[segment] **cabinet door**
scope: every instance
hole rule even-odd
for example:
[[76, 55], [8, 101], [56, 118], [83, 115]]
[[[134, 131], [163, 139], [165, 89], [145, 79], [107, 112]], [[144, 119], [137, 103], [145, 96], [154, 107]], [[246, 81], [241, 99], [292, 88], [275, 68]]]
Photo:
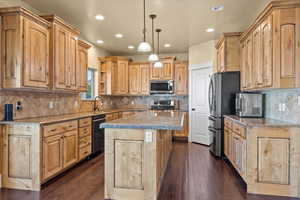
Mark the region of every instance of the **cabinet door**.
[[161, 62], [163, 63], [162, 72], [163, 72], [162, 75], [161, 79], [166, 80], [173, 80], [174, 76], [174, 65], [173, 61], [169, 61], [170, 60], [166, 61]]
[[78, 131], [76, 130], [74, 131], [67, 132], [64, 134], [63, 141], [63, 167], [65, 168], [77, 162], [78, 158]]
[[67, 70], [68, 76], [68, 80], [67, 87], [73, 90], [76, 90], [76, 80], [79, 75], [76, 71], [77, 49], [77, 36], [70, 34], [69, 37], [69, 42], [68, 55], [69, 53], [68, 60], [68, 72]]
[[24, 75], [23, 81], [24, 86], [35, 87], [40, 87], [47, 88], [49, 83], [49, 30], [41, 25], [37, 24], [26, 19], [24, 19]]
[[189, 118], [188, 112], [185, 112], [184, 115], [184, 126], [183, 130], [176, 130], [174, 134], [175, 137], [188, 137], [189, 133], [189, 120], [188, 116]]
[[246, 46], [247, 50], [246, 61], [245, 76], [245, 80], [246, 88], [248, 89], [252, 88], [253, 84], [252, 77], [253, 59], [253, 55], [252, 36], [250, 35], [246, 40]]
[[228, 129], [224, 129], [224, 153], [227, 158], [229, 158], [229, 130]]
[[87, 69], [88, 65], [87, 60], [88, 62], [88, 57], [87, 50], [82, 47], [78, 46], [78, 51], [77, 74], [77, 87], [79, 91], [86, 91], [87, 89]]
[[149, 86], [150, 79], [149, 81], [150, 75], [150, 68], [149, 64], [141, 64], [140, 67], [140, 94], [148, 95], [149, 94], [149, 90], [150, 84]]
[[262, 52], [262, 61], [263, 73], [262, 71], [263, 79], [263, 87], [272, 87], [273, 85], [273, 47], [272, 42], [273, 44], [272, 33], [273, 33], [272, 28], [272, 15], [270, 15], [261, 25], [261, 32]]
[[150, 79], [153, 80], [159, 80], [161, 78], [162, 74], [162, 68], [158, 68], [154, 67], [154, 63], [151, 63], [150, 75]]
[[139, 94], [140, 88], [140, 79], [141, 81], [140, 73], [139, 64], [131, 64], [133, 65], [129, 65], [129, 76], [130, 80], [129, 83], [129, 93], [132, 94]]
[[127, 94], [128, 92], [128, 61], [118, 61], [118, 93], [121, 94]]
[[254, 30], [253, 35], [253, 69], [252, 73], [253, 79], [253, 83], [255, 88], [259, 88], [262, 87], [263, 83], [263, 67], [261, 62], [262, 60], [262, 54], [261, 35], [261, 27], [259, 26]]
[[246, 42], [243, 42], [241, 46], [242, 55], [241, 59], [242, 57], [241, 64], [241, 90], [245, 90], [247, 87], [247, 76], [246, 78], [247, 74], [246, 75], [247, 71], [247, 47]]
[[116, 62], [112, 62], [110, 63], [111, 67], [111, 94], [118, 94], [118, 87], [120, 79], [119, 81], [118, 79], [118, 64]]
[[175, 93], [179, 95], [187, 95], [188, 91], [188, 75], [187, 64], [185, 63], [178, 63], [180, 64], [175, 64]]
[[225, 41], [223, 41], [219, 48], [219, 59], [220, 67], [219, 65], [220, 72], [224, 72], [226, 71], [225, 62]]
[[[300, 51], [297, 37], [299, 36], [298, 18], [297, 8], [290, 8], [288, 9], [282, 9], [274, 11], [274, 56], [274, 66], [276, 77], [276, 84], [275, 82], [277, 88], [295, 88], [296, 72], [296, 67], [297, 59], [300, 56], [296, 54]], [[297, 66], [298, 69], [300, 66]]]
[[55, 25], [55, 55], [54, 76], [55, 88], [60, 89], [64, 89], [67, 87], [68, 77], [67, 64], [68, 66], [68, 43], [69, 39], [68, 32], [64, 29], [57, 25]]
[[44, 180], [54, 175], [63, 169], [63, 143], [62, 136], [60, 135], [54, 135], [56, 136], [52, 136], [45, 138], [43, 138], [43, 180]]

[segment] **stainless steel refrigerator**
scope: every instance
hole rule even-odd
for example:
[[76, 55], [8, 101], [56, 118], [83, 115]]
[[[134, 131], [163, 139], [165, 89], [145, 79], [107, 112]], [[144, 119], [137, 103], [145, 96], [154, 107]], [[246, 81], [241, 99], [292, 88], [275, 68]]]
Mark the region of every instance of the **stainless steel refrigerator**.
[[221, 73], [215, 73], [211, 76], [210, 80], [209, 89], [209, 108], [210, 112], [209, 119], [209, 126], [208, 128], [209, 132], [213, 137], [213, 142], [210, 146], [210, 150], [215, 156], [219, 157], [223, 157], [224, 147], [224, 132], [223, 128], [224, 120], [223, 115], [230, 115], [235, 114], [235, 94], [240, 91], [240, 72], [223, 72]]

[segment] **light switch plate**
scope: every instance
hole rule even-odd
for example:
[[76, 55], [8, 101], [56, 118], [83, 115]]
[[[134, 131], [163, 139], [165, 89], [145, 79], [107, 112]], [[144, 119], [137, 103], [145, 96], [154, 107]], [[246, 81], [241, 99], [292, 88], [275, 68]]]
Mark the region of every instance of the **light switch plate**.
[[282, 111], [284, 112], [286, 109], [286, 104], [284, 102], [282, 105]]
[[49, 103], [49, 109], [53, 109], [54, 107], [54, 103], [55, 102], [51, 101]]
[[278, 111], [281, 112], [282, 112], [282, 104], [280, 102], [278, 105]]
[[146, 131], [145, 134], [145, 142], [147, 143], [151, 143], [153, 140], [153, 135], [151, 131]]

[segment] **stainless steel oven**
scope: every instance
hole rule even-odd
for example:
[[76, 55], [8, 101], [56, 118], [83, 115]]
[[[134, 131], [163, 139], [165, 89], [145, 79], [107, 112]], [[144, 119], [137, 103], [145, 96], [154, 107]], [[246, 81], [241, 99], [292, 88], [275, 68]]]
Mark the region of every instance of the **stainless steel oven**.
[[151, 81], [150, 82], [150, 94], [173, 94], [174, 92], [174, 81], [172, 80], [153, 80]]

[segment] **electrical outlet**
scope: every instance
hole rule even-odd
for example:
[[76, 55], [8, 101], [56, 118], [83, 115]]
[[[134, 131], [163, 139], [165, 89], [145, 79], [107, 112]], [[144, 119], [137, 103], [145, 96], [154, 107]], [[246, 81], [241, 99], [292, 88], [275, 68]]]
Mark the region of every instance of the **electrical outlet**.
[[145, 134], [145, 142], [147, 143], [151, 143], [153, 139], [152, 137], [153, 135], [151, 131], [146, 131]]
[[298, 106], [300, 106], [300, 94], [298, 97]]
[[50, 102], [49, 103], [49, 109], [53, 109], [54, 107], [54, 102], [52, 101]]
[[134, 105], [136, 103], [133, 101], [131, 101], [131, 104]]
[[78, 105], [78, 101], [75, 101], [74, 105], [76, 106], [74, 107], [78, 107], [79, 103]]

